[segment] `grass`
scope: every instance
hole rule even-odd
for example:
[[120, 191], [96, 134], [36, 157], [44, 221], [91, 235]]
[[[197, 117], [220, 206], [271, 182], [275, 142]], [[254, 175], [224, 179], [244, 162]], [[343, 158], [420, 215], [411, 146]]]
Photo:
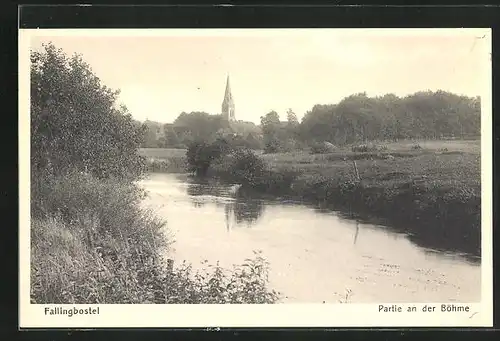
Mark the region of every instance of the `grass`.
[[182, 173], [186, 171], [186, 149], [160, 148], [143, 148], [139, 150], [139, 155], [146, 157], [146, 164], [148, 172]]
[[227, 269], [207, 264], [205, 268], [195, 272], [189, 263], [181, 262], [176, 266], [163, 256], [170, 246], [171, 239], [164, 221], [158, 219], [153, 212], [142, 209], [140, 205], [145, 193], [133, 184], [115, 180], [98, 180], [88, 175], [75, 173], [55, 178], [43, 175], [36, 177], [32, 185], [31, 254], [31, 303], [46, 304], [149, 303], [275, 303], [279, 298], [279, 294], [268, 288], [268, 264], [259, 253], [233, 269]]

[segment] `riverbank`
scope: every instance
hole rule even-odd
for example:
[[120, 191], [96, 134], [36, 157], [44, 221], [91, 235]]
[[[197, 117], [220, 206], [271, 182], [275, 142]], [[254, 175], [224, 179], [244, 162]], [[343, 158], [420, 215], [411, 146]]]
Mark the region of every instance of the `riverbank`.
[[[428, 247], [442, 250], [464, 252], [474, 257], [481, 257], [481, 213], [480, 148], [479, 141], [430, 141], [421, 143], [403, 142], [388, 144], [379, 150], [356, 152], [349, 148], [339, 148], [333, 152], [325, 154], [311, 154], [305, 151], [289, 153], [265, 154], [260, 156], [267, 168], [261, 177], [252, 178], [252, 184], [245, 189], [251, 195], [284, 196], [339, 211], [367, 221], [380, 223], [409, 234], [417, 242]], [[209, 175], [235, 182], [247, 182], [230, 161], [213, 165]], [[157, 157], [180, 160], [182, 156], [180, 151], [158, 150]]]
[[320, 155], [293, 154], [265, 155], [264, 158], [272, 169], [280, 173], [292, 170], [301, 174], [292, 183], [289, 194], [302, 200], [315, 202], [320, 205], [371, 220], [381, 220], [383, 224], [413, 235], [419, 242], [432, 248], [469, 253], [474, 256], [480, 256], [481, 236], [481, 206], [480, 155], [472, 151], [450, 150], [446, 151], [423, 149], [416, 151], [408, 150], [390, 151], [379, 153], [336, 153]]
[[[181, 259], [175, 264], [164, 257], [171, 245], [172, 238], [164, 220], [157, 218], [155, 213], [142, 207], [146, 192], [136, 185], [129, 182], [116, 180], [100, 180], [88, 175], [75, 172], [64, 176], [52, 177], [38, 177], [32, 184], [31, 255], [31, 302], [37, 304], [142, 304], [155, 303], [159, 304], [248, 303], [276, 303], [279, 294], [269, 288], [266, 278], [268, 269], [264, 258], [257, 255], [243, 266], [228, 270], [216, 265], [209, 265], [204, 269], [194, 271], [189, 263], [183, 263]], [[256, 268], [260, 270], [254, 273], [247, 270]]]
[[[297, 199], [314, 202], [321, 206], [341, 211], [365, 220], [378, 222], [382, 224], [410, 234], [420, 245], [443, 250], [465, 252], [475, 256], [480, 256], [481, 236], [481, 195], [479, 161], [479, 156], [472, 154], [437, 154], [425, 153], [408, 157], [397, 157], [393, 159], [374, 159], [366, 154], [366, 159], [356, 154], [356, 165], [350, 157], [345, 160], [323, 163], [295, 164], [292, 169], [302, 173], [292, 184], [289, 194]], [[289, 169], [290, 165], [278, 162], [270, 162], [271, 167], [279, 172]]]

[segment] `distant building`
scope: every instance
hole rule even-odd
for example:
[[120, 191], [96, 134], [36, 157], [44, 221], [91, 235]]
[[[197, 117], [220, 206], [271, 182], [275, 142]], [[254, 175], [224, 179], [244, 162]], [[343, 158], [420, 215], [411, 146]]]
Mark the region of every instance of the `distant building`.
[[222, 105], [222, 117], [227, 121], [235, 121], [235, 106], [230, 87], [230, 83], [229, 76], [228, 74], [227, 79], [225, 92], [224, 99]]

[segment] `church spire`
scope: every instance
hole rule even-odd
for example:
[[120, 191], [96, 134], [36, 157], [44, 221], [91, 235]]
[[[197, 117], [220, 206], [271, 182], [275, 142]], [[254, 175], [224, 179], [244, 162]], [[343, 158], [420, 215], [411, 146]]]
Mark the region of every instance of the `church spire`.
[[232, 121], [235, 120], [235, 107], [234, 102], [231, 91], [229, 74], [227, 74], [226, 86], [224, 98], [222, 105], [222, 114], [224, 118], [228, 121]]
[[233, 97], [231, 96], [230, 81], [229, 74], [227, 74], [226, 87], [225, 93], [225, 97]]

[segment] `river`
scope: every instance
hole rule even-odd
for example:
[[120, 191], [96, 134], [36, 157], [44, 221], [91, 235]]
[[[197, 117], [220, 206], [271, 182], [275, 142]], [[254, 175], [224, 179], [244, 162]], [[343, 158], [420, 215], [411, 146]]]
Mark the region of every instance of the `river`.
[[345, 295], [349, 291], [348, 301], [353, 303], [406, 302], [480, 302], [481, 284], [481, 265], [470, 262], [463, 256], [430, 250], [414, 244], [406, 235], [393, 232], [389, 228], [362, 223], [341, 217], [338, 213], [318, 209], [300, 203], [239, 198], [232, 187], [211, 181], [199, 182], [183, 174], [166, 174], [154, 173], [140, 183], [150, 193], [144, 204], [154, 209], [157, 214], [167, 220], [167, 227], [176, 239], [170, 251], [176, 262], [187, 261], [200, 268], [203, 260], [229, 268], [234, 264], [241, 264], [245, 258], [252, 258], [254, 250], [260, 250], [271, 266], [270, 283], [273, 288], [282, 293], [283, 302], [298, 303], [335, 303], [345, 299]]

